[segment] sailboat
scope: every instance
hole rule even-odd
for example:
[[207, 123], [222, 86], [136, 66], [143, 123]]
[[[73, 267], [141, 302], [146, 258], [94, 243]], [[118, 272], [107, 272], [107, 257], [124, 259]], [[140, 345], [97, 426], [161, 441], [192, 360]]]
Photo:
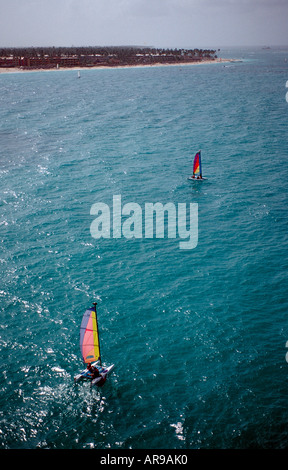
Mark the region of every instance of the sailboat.
[[105, 382], [107, 377], [114, 367], [114, 364], [106, 367], [102, 365], [100, 349], [100, 345], [97, 315], [97, 308], [96, 310], [97, 303], [93, 303], [93, 307], [86, 310], [83, 316], [80, 328], [80, 348], [82, 357], [84, 364], [87, 364], [87, 368], [73, 378], [75, 383], [84, 380], [90, 380], [92, 385], [102, 386]]
[[188, 177], [189, 180], [198, 181], [206, 180], [208, 178], [203, 177], [202, 174], [201, 152], [201, 150], [200, 149], [195, 155], [193, 165], [193, 175]]

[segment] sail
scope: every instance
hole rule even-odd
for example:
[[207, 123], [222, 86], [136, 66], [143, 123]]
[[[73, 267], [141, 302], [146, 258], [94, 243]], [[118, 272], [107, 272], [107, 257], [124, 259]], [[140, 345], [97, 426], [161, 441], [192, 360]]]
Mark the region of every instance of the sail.
[[198, 176], [201, 175], [202, 172], [201, 167], [201, 151], [197, 152], [194, 158], [193, 169], [193, 174], [194, 176]]
[[85, 311], [83, 316], [82, 321], [80, 328], [80, 347], [84, 363], [94, 362], [100, 359], [100, 348], [98, 332], [98, 327], [96, 313], [96, 308], [91, 308]]

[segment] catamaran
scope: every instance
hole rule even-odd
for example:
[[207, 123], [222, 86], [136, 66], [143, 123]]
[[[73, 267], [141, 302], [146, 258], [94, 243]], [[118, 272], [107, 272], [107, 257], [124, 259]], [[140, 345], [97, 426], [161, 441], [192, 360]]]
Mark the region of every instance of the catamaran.
[[87, 368], [73, 378], [75, 383], [84, 380], [90, 380], [92, 385], [102, 386], [105, 382], [107, 377], [114, 367], [114, 364], [107, 367], [102, 365], [100, 349], [100, 345], [97, 315], [97, 308], [96, 310], [97, 303], [93, 303], [93, 307], [86, 310], [83, 316], [80, 328], [80, 349], [84, 364], [87, 364]]
[[203, 177], [202, 174], [201, 152], [201, 150], [200, 149], [195, 155], [193, 165], [193, 175], [188, 177], [189, 180], [194, 180], [198, 181], [205, 180], [208, 178]]

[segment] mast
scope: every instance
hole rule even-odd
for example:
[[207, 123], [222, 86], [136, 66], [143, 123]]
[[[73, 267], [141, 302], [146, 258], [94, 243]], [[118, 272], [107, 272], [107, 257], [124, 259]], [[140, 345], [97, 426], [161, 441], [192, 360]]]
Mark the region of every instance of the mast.
[[202, 177], [202, 170], [201, 155], [201, 150], [199, 150], [199, 161], [200, 173], [200, 177]]
[[95, 309], [95, 314], [97, 329], [98, 340], [99, 348], [99, 355], [100, 365], [102, 366], [101, 360], [100, 343], [99, 330], [98, 325], [97, 312], [97, 308], [96, 310], [97, 303], [95, 302], [93, 302], [93, 305]]

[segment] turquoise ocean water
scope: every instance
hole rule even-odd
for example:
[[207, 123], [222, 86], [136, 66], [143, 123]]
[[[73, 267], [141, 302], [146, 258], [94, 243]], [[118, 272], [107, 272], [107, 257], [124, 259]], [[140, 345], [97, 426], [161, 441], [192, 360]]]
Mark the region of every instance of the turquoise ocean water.
[[[83, 71], [79, 80], [76, 71], [61, 71], [0, 74], [0, 286], [1, 312], [0, 335], [1, 354], [0, 373], [0, 447], [8, 449], [40, 448], [59, 449], [179, 449], [288, 448], [288, 366], [286, 359], [288, 332], [287, 270], [288, 104], [285, 99], [288, 76], [288, 48], [264, 50], [258, 49], [220, 51], [222, 56], [241, 60], [230, 63]], [[121, 195], [122, 203], [135, 202], [143, 208], [146, 202], [198, 203], [198, 246], [191, 250], [180, 250], [179, 238], [127, 239], [94, 239], [90, 232], [92, 203], [103, 202], [112, 209], [112, 195]], [[89, 383], [74, 386], [73, 378], [82, 367], [79, 345], [79, 329], [83, 312], [98, 301], [98, 316], [103, 362], [115, 364], [115, 369], [102, 389], [90, 390]], [[186, 180], [192, 171], [193, 156], [200, 148], [202, 152], [203, 173], [209, 179], [199, 184]]]

